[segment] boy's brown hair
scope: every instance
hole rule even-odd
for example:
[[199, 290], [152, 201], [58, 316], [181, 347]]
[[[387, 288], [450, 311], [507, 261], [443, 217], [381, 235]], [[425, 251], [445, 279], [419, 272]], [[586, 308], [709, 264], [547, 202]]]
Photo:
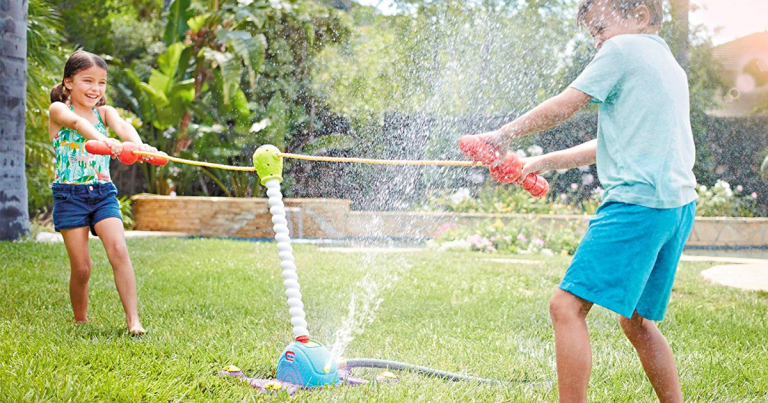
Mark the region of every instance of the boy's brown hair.
[[[630, 14], [638, 7], [644, 5], [650, 10], [650, 26], [661, 26], [663, 19], [663, 13], [662, 0], [605, 0], [612, 5], [615, 10], [619, 11], [623, 18], [629, 18]], [[593, 7], [597, 0], [582, 0], [579, 9], [577, 17], [577, 25], [583, 25], [588, 11]]]

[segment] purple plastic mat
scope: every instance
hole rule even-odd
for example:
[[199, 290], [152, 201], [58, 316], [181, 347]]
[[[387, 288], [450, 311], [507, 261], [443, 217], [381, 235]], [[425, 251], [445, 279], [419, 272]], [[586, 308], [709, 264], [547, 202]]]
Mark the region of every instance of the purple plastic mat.
[[[248, 383], [251, 387], [259, 389], [261, 393], [277, 393], [284, 391], [291, 395], [300, 390], [312, 390], [324, 387], [306, 387], [274, 379], [262, 379], [246, 377], [237, 367], [227, 367], [217, 375], [221, 377], [234, 377]], [[339, 374], [340, 382], [332, 387], [347, 385], [354, 386], [368, 384], [368, 380], [351, 376], [350, 371], [343, 369], [339, 369]], [[375, 377], [374, 382], [389, 383], [398, 382], [398, 379], [388, 376], [382, 374]]]

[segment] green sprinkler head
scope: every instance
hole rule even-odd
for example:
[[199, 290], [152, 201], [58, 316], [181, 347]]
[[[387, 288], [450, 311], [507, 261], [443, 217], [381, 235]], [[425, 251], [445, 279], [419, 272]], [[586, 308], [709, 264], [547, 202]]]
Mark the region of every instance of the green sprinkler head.
[[278, 148], [272, 145], [262, 145], [253, 153], [253, 163], [260, 178], [260, 182], [263, 186], [268, 181], [272, 179], [277, 179], [282, 182], [283, 159], [278, 155], [280, 151]]

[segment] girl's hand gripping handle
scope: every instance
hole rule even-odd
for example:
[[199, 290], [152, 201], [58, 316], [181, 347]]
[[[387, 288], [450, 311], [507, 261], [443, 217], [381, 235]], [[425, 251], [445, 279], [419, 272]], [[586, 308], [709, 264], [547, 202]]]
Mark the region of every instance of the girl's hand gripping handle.
[[[133, 164], [141, 157], [133, 152], [139, 148], [134, 143], [128, 142], [124, 142], [122, 145], [122, 152], [117, 157], [120, 162], [127, 165]], [[111, 155], [111, 147], [103, 141], [90, 140], [86, 142], [85, 149], [88, 153], [103, 155]], [[148, 163], [161, 166], [167, 164], [168, 160], [163, 158], [147, 156], [148, 157], [142, 157], [142, 160]]]
[[[470, 135], [464, 136], [459, 140], [459, 146], [465, 156], [476, 161], [479, 161], [488, 166], [492, 177], [497, 181], [504, 184], [512, 183], [518, 180], [521, 174], [522, 166], [516, 154], [511, 153], [507, 153], [504, 158], [500, 163], [495, 164], [499, 158], [493, 150], [479, 137]], [[535, 197], [542, 197], [548, 193], [549, 187], [545, 179], [538, 175], [530, 174], [522, 181], [521, 187]]]

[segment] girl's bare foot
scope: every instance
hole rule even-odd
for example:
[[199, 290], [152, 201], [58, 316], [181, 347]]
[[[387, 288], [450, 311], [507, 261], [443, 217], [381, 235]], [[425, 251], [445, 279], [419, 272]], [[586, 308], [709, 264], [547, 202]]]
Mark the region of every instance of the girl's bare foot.
[[136, 319], [130, 320], [126, 320], [130, 334], [135, 336], [136, 335], [142, 335], [146, 333], [146, 331], [143, 327], [137, 317]]

